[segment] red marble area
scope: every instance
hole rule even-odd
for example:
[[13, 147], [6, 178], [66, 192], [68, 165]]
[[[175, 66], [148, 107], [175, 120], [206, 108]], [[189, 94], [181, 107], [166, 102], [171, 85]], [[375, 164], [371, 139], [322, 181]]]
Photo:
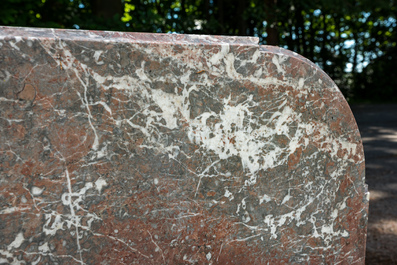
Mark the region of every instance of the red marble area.
[[356, 123], [348, 105], [333, 81], [313, 63], [295, 53], [276, 47], [258, 45], [258, 38], [107, 32], [0, 27], [0, 264], [364, 264], [368, 200], [364, 176], [364, 159], [362, 143]]

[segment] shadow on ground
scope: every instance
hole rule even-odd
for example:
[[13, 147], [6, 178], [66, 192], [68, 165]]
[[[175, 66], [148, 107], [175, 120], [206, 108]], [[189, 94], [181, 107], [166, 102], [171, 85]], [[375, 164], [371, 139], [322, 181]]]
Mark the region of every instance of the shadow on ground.
[[352, 109], [361, 133], [364, 146], [366, 165], [366, 180], [370, 193], [367, 246], [366, 251], [366, 264], [397, 264], [397, 105], [353, 105]]

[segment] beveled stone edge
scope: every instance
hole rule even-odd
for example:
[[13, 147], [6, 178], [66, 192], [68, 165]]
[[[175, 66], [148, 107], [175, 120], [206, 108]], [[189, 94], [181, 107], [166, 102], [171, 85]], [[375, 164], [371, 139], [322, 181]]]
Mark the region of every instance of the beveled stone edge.
[[264, 53], [275, 54], [282, 56], [288, 56], [294, 60], [301, 62], [303, 66], [314, 68], [319, 74], [323, 78], [328, 80], [333, 86], [329, 88], [337, 93], [338, 103], [338, 110], [349, 116], [352, 120], [353, 124], [352, 124], [355, 128], [355, 132], [352, 132], [352, 134], [357, 134], [360, 140], [359, 145], [360, 151], [363, 157], [363, 159], [360, 163], [363, 169], [361, 182], [362, 182], [360, 187], [363, 192], [362, 195], [362, 202], [364, 206], [363, 211], [366, 211], [368, 216], [368, 212], [369, 204], [370, 194], [368, 190], [368, 184], [366, 184], [366, 177], [365, 166], [366, 162], [364, 148], [360, 131], [356, 120], [350, 106], [347, 101], [343, 94], [339, 88], [330, 76], [321, 68], [316, 64], [305, 57], [297, 53], [287, 49], [281, 47], [266, 45], [259, 45], [260, 51]]
[[259, 46], [259, 38], [257, 37], [226, 36], [216, 35], [175, 34], [159, 33], [126, 32], [110, 31], [88, 30], [61, 29], [47, 28], [19, 27], [0, 26], [0, 39], [6, 39], [10, 37], [17, 38], [44, 38], [68, 40], [79, 41], [99, 41], [111, 43], [123, 42], [136, 43], [153, 43], [176, 44], [201, 44], [222, 45], [226, 44], [233, 45], [250, 45]]

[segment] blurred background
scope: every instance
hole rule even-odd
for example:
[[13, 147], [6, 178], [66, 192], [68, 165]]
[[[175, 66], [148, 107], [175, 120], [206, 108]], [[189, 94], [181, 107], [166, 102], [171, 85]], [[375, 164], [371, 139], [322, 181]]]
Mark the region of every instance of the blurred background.
[[366, 158], [366, 178], [371, 194], [367, 247], [367, 264], [397, 264], [397, 44], [397, 8], [394, 0], [160, 0], [0, 0], [0, 25], [13, 26], [108, 30], [142, 32], [258, 36], [261, 44], [276, 45], [297, 52], [319, 65], [336, 83], [350, 104], [359, 126], [363, 139]]

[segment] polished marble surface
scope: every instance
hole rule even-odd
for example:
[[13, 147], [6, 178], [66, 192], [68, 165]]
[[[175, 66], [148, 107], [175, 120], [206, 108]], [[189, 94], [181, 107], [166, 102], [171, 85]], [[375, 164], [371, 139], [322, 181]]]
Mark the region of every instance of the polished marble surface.
[[364, 178], [364, 154], [359, 131], [349, 107], [336, 85], [321, 69], [303, 57], [281, 48], [259, 45], [256, 38], [87, 31], [0, 27], [0, 263], [27, 264], [318, 264], [364, 264], [364, 257], [368, 202]]

